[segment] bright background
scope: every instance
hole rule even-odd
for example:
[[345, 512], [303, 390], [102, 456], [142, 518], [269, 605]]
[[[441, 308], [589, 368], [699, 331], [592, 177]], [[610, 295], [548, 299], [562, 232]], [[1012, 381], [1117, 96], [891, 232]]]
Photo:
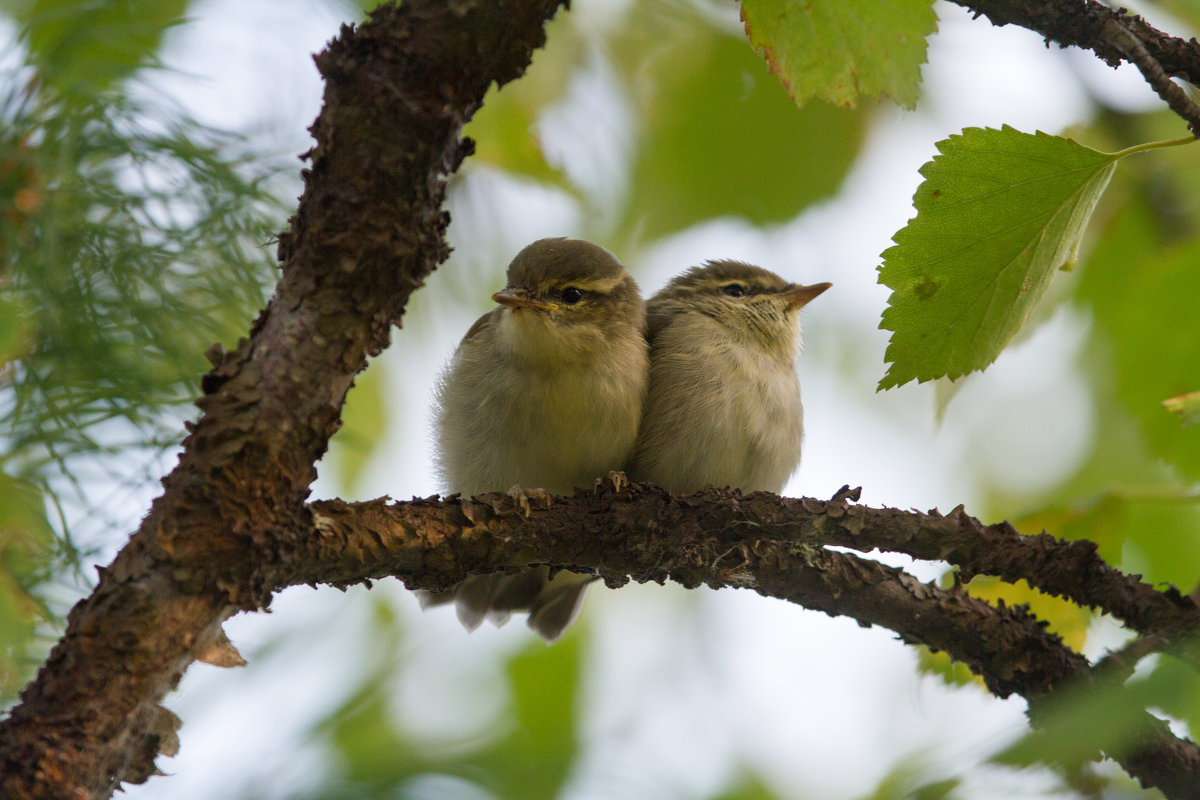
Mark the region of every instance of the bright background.
[[[593, 239], [619, 255], [648, 295], [685, 267], [722, 256], [762, 264], [797, 282], [833, 281], [834, 288], [805, 310], [801, 373], [807, 420], [804, 460], [785, 493], [829, 498], [842, 484], [862, 485], [864, 503], [947, 511], [960, 503], [987, 520], [1028, 517], [1040, 529], [1103, 500], [1133, 470], [1125, 450], [1109, 450], [1114, 415], [1130, 418], [1114, 399], [1104, 337], [1080, 294], [1078, 273], [1059, 277], [1044, 310], [990, 369], [949, 386], [911, 385], [877, 394], [888, 333], [877, 328], [889, 291], [875, 282], [880, 255], [912, 214], [911, 198], [937, 141], [972, 125], [1068, 133], [1110, 151], [1155, 128], [1180, 136], [1133, 69], [1111, 70], [1086, 53], [1049, 48], [1028, 30], [994, 27], [955, 5], [936, 3], [940, 31], [930, 39], [921, 101], [915, 112], [867, 102], [851, 112], [813, 102], [799, 112], [742, 39], [733, 3], [577, 1], [556, 23], [529, 76], [493, 98], [471, 130], [480, 152], [451, 183], [452, 257], [412, 299], [393, 344], [360, 378], [313, 497], [408, 499], [439, 492], [431, 467], [429, 400], [434, 379], [471, 321], [486, 309], [512, 255], [535, 237], [569, 235]], [[386, 580], [369, 590], [291, 589], [278, 596], [270, 614], [241, 615], [226, 627], [250, 666], [231, 671], [195, 664], [167, 705], [183, 718], [181, 753], [161, 765], [171, 776], [126, 789], [129, 798], [305, 798], [309, 797], [826, 798], [906, 797], [929, 783], [928, 797], [1059, 796], [1059, 779], [1046, 772], [988, 766], [989, 759], [1025, 732], [1024, 701], [999, 700], [892, 635], [740, 591], [686, 591], [674, 585], [591, 590], [582, 618], [563, 641], [548, 648], [519, 622], [466, 634], [446, 608], [423, 613], [401, 584]], [[170, 31], [159, 52], [163, 67], [142, 76], [138, 89], [151, 103], [166, 97], [207, 125], [240, 133], [267, 168], [286, 203], [299, 194], [298, 166], [323, 88], [310, 56], [360, 11], [330, 0], [283, 3], [209, 0], [189, 4], [187, 22]], [[156, 494], [156, 484], [124, 482], [112, 525], [91, 526], [91, 561], [106, 563]], [[1158, 554], [1128, 533], [1107, 552], [1156, 580], [1196, 574], [1194, 560]], [[1055, 619], [1092, 656], [1122, 641], [1116, 626], [1064, 613]], [[1131, 445], [1154, 469], [1137, 480], [1185, 488], [1194, 479]], [[1098, 218], [1112, 220], [1140, 189], [1118, 180]], [[1191, 506], [1178, 528], [1196, 551]], [[923, 580], [940, 576], [941, 565], [911, 565]], [[110, 497], [102, 475], [87, 487], [94, 497]], [[16, 47], [12, 26], [0, 29], [0, 48]], [[1160, 25], [1189, 36], [1185, 22], [1163, 17]], [[1154, 154], [1122, 172], [1164, 165]], [[1197, 171], [1184, 158], [1176, 169], [1194, 184]]]

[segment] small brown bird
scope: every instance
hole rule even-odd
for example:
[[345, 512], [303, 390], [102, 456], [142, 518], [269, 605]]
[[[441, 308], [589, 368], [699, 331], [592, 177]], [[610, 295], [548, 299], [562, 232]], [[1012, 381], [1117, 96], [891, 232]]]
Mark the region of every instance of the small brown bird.
[[630, 480], [651, 482], [675, 493], [691, 493], [710, 486], [779, 492], [799, 464], [803, 431], [803, 411], [794, 361], [801, 345], [798, 311], [832, 285], [824, 282], [808, 286], [794, 285], [766, 269], [736, 261], [718, 260], [693, 268], [672, 280], [648, 302], [648, 337], [651, 348], [650, 387], [637, 446], [628, 473]]
[[[441, 377], [436, 394], [436, 462], [447, 491], [470, 496], [493, 491], [568, 493], [594, 484], [595, 479], [625, 468], [635, 443], [648, 383], [647, 345], [644, 337], [645, 307], [634, 280], [612, 253], [587, 241], [551, 237], [534, 242], [519, 252], [507, 269], [507, 286], [492, 296], [499, 306], [477, 320], [467, 333]], [[545, 567], [513, 575], [493, 574], [470, 577], [451, 592], [423, 595], [424, 605], [455, 600], [460, 621], [471, 631], [486, 617], [501, 625], [513, 611], [529, 611], [528, 625], [548, 640], [556, 639], [577, 614], [589, 576], [560, 571], [551, 581]]]

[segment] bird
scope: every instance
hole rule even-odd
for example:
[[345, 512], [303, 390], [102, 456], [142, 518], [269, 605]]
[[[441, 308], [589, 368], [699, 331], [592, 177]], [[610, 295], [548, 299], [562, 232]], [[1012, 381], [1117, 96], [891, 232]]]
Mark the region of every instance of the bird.
[[647, 333], [651, 355], [649, 391], [635, 452], [627, 471], [630, 481], [653, 483], [673, 493], [692, 493], [710, 486], [779, 493], [800, 463], [803, 432], [803, 411], [795, 360], [802, 345], [798, 311], [831, 286], [830, 282], [799, 286], [764, 268], [734, 260], [710, 260], [675, 277], [647, 302]]
[[[633, 277], [610, 251], [583, 239], [543, 238], [523, 248], [508, 266], [506, 287], [491, 296], [498, 306], [479, 318], [468, 330], [436, 385], [434, 405], [435, 462], [446, 491], [466, 496], [506, 490], [523, 504], [537, 494], [566, 494], [624, 469], [633, 450], [648, 386], [648, 347], [645, 337], [645, 304]], [[424, 606], [455, 600], [459, 620], [472, 631], [486, 618], [502, 625], [513, 611], [528, 611], [528, 625], [549, 642], [557, 638], [576, 616], [591, 576], [561, 571], [551, 579], [547, 567], [539, 567], [509, 575], [497, 573], [469, 577], [453, 590], [420, 595]]]

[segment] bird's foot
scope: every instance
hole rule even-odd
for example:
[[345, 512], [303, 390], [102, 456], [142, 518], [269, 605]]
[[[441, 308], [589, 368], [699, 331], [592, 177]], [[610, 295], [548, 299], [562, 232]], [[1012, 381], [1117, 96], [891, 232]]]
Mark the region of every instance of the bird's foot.
[[615, 492], [619, 492], [631, 484], [624, 472], [619, 470], [610, 470], [603, 476], [596, 479], [594, 483], [594, 491], [598, 491], [605, 484], [611, 484]]
[[514, 485], [506, 493], [523, 512], [525, 517], [531, 516], [532, 511], [532, 507], [530, 503], [530, 499], [537, 499], [544, 500], [548, 508], [552, 502], [552, 496], [543, 489], [539, 488], [524, 489], [518, 485]]
[[842, 486], [834, 495], [829, 502], [847, 501], [857, 502], [861, 499], [862, 487], [851, 488], [848, 484]]

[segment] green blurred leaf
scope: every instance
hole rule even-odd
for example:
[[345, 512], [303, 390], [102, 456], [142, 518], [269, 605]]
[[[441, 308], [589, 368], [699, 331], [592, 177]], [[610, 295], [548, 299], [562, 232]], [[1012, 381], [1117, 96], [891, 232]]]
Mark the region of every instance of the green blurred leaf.
[[564, 95], [572, 72], [578, 66], [581, 43], [572, 26], [569, 15], [562, 14], [547, 25], [547, 45], [535, 52], [530, 66], [520, 80], [510, 82], [502, 87], [492, 86], [486, 95], [482, 106], [464, 128], [464, 133], [476, 143], [471, 163], [481, 162], [546, 183], [566, 187], [568, 183], [562, 170], [548, 162], [536, 132], [536, 123], [546, 107]]
[[740, 216], [756, 224], [787, 221], [812, 204], [835, 193], [853, 161], [864, 132], [866, 114], [843, 111], [821, 102], [798, 109], [742, 40], [720, 32], [692, 17], [663, 19], [663, 11], [654, 7], [633, 17], [631, 35], [636, 41], [625, 48], [653, 55], [647, 60], [625, 64], [643, 120], [624, 226], [638, 238], [653, 239], [716, 216]]
[[917, 647], [917, 668], [920, 673], [939, 677], [946, 685], [960, 688], [973, 684], [982, 689], [985, 685], [982, 679], [970, 670], [966, 664], [951, 659], [949, 655], [943, 651], [935, 652], [923, 645]]
[[1196, 343], [1200, 341], [1200, 319], [1195, 298], [1200, 297], [1200, 243], [1193, 240], [1163, 248], [1156, 239], [1154, 213], [1138, 201], [1130, 201], [1115, 217], [1097, 244], [1076, 293], [1078, 300], [1091, 310], [1097, 336], [1103, 340], [1114, 376], [1117, 398], [1137, 422], [1148, 449], [1192, 479], [1200, 478], [1200, 426], [1181, 427], [1177, 418], [1163, 412], [1162, 399], [1186, 394], [1200, 385], [1200, 364]]
[[1016, 742], [993, 757], [992, 762], [1014, 766], [1042, 764], [1076, 768], [1099, 759], [1102, 752], [1114, 758], [1121, 758], [1135, 745], [1142, 733], [1145, 722], [1145, 696], [1122, 685], [1105, 684], [1091, 687], [1073, 687], [1061, 692], [1034, 716], [1036, 727]]
[[560, 795], [578, 755], [577, 726], [577, 697], [582, 659], [578, 635], [571, 634], [549, 647], [538, 639], [506, 665], [512, 704], [504, 720], [484, 736], [448, 743], [441, 748], [429, 742], [420, 731], [407, 731], [388, 715], [393, 673], [404, 666], [396, 643], [384, 644], [392, 652], [349, 700], [316, 728], [331, 740], [342, 764], [342, 774], [316, 797], [392, 798], [405, 795], [405, 785], [432, 776], [452, 776], [507, 800], [552, 800]]
[[7, 701], [31, 676], [37, 660], [34, 650], [36, 627], [50, 616], [41, 602], [29, 590], [44, 575], [53, 552], [53, 533], [45, 517], [43, 496], [34, 487], [0, 473], [0, 701]]
[[1146, 8], [1146, 19], [1153, 25], [1162, 29], [1169, 27], [1166, 20], [1158, 19], [1159, 14], [1151, 12], [1155, 6], [1165, 9], [1172, 15], [1182, 19], [1191, 30], [1200, 27], [1200, 0], [1156, 0]]
[[[1055, 502], [1012, 521], [1023, 534], [1036, 534], [1043, 531], [1068, 540], [1086, 539], [1097, 544], [1099, 555], [1112, 565], [1139, 574], [1149, 583], [1174, 585], [1190, 591], [1200, 574], [1200, 499], [1189, 487], [1171, 485], [1165, 469], [1135, 450], [1127, 450], [1121, 436], [1101, 442], [1086, 471], [1091, 473], [1058, 490], [1067, 497], [1095, 478], [1114, 486], [1104, 493], [1081, 499], [1065, 506]], [[1141, 467], [1141, 480], [1161, 483], [1142, 483], [1125, 477], [1128, 472], [1135, 472]], [[1120, 464], [1121, 456], [1128, 456], [1129, 464]]]
[[342, 410], [343, 425], [331, 441], [327, 459], [335, 467], [338, 481], [344, 494], [355, 494], [359, 483], [372, 457], [386, 437], [389, 419], [388, 406], [389, 391], [387, 370], [384, 364], [376, 363], [373, 367], [357, 375]]
[[871, 793], [862, 796], [862, 800], [943, 800], [953, 796], [961, 781], [957, 777], [930, 782], [929, 778], [940, 771], [931, 766], [925, 757], [917, 752], [899, 760]]
[[742, 0], [742, 18], [751, 43], [766, 59], [798, 105], [814, 96], [841, 105], [852, 106], [859, 94], [877, 99], [884, 94], [906, 108], [914, 107], [919, 95], [920, 69], [926, 58], [926, 37], [935, 31], [937, 21], [930, 0], [898, 0], [882, 3], [866, 0]]
[[919, 170], [925, 178], [914, 198], [918, 216], [894, 236], [895, 245], [884, 252], [879, 281], [893, 290], [879, 327], [894, 331], [885, 355], [891, 365], [878, 387], [884, 389], [945, 376], [952, 379], [988, 366], [1015, 334], [1045, 290], [1055, 270], [1072, 264], [1084, 229], [1119, 157], [1091, 150], [1067, 139], [1042, 134], [1025, 134], [1006, 126], [1003, 130], [970, 128], [937, 144], [940, 154]]
[[31, 60], [42, 80], [63, 96], [90, 98], [129, 76], [136, 70], [151, 63], [166, 30], [182, 21], [189, 5], [189, 0], [35, 0], [17, 17]]
[[384, 672], [369, 679], [323, 726], [330, 733], [333, 746], [342, 763], [345, 779], [367, 786], [391, 786], [401, 777], [408, 775], [410, 762], [414, 757], [411, 744], [396, 728], [388, 713], [388, 700]]
[[0, 287], [0, 366], [24, 353], [28, 347], [30, 331], [29, 316], [20, 300]]
[[1200, 423], [1200, 391], [1195, 391], [1164, 400], [1163, 405], [1168, 411], [1177, 415], [1181, 419], [1181, 423], [1184, 427]]
[[1042, 702], [1030, 712], [1036, 727], [1012, 745], [993, 757], [993, 762], [1017, 766], [1045, 764], [1074, 769], [1096, 760], [1101, 752], [1111, 758], [1121, 759], [1138, 748], [1144, 734], [1153, 723], [1149, 710], [1166, 711], [1186, 718], [1189, 710], [1194, 712], [1200, 692], [1200, 676], [1171, 657], [1161, 657], [1151, 671], [1127, 681], [1100, 680], [1092, 683], [1067, 686]]
[[508, 800], [552, 800], [561, 794], [578, 752], [577, 711], [580, 672], [582, 663], [579, 633], [573, 632], [550, 647], [538, 640], [510, 662], [508, 670], [511, 688], [513, 692], [515, 730], [496, 747], [480, 755], [475, 763], [490, 777], [483, 783], [501, 798]]
[[758, 775], [748, 772], [743, 769], [742, 773], [737, 777], [732, 788], [714, 796], [709, 800], [780, 800], [780, 795], [762, 780]]
[[[1191, 662], [1176, 657], [1170, 650], [1159, 657], [1152, 670], [1140, 678], [1141, 690], [1145, 692], [1147, 705], [1160, 710], [1173, 717], [1187, 723], [1193, 737], [1200, 731], [1200, 678]], [[1193, 639], [1178, 649], [1190, 651], [1193, 660], [1197, 642]]]

